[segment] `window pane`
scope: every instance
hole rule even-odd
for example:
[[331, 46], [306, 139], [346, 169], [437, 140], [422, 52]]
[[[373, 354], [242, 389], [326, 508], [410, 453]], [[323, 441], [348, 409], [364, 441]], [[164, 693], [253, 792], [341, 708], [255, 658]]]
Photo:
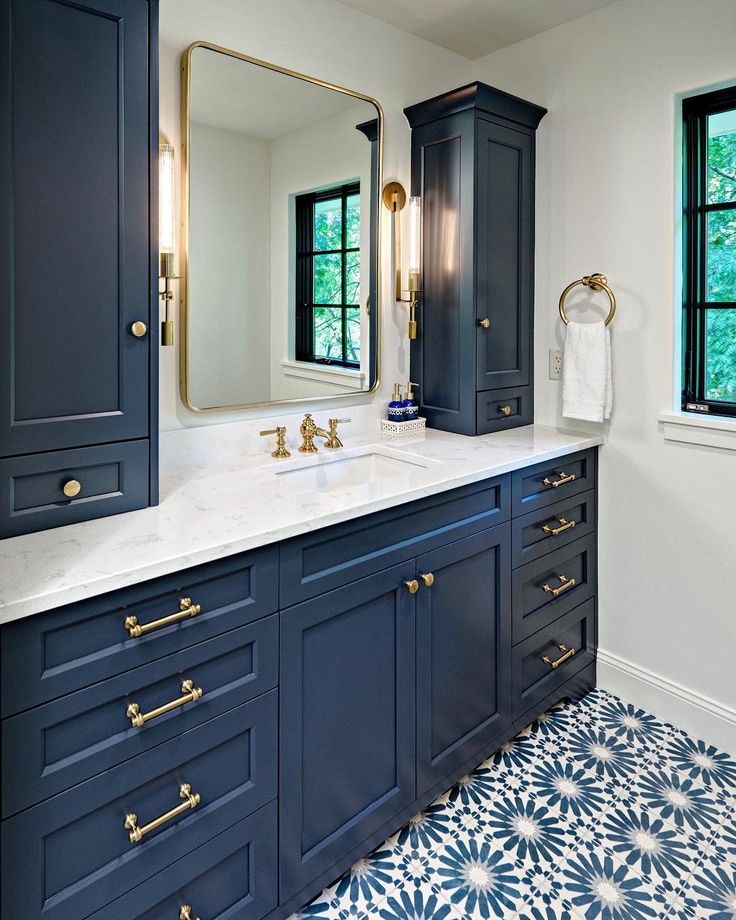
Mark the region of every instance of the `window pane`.
[[706, 325], [706, 399], [736, 402], [736, 309], [722, 309], [708, 310]]
[[342, 310], [338, 308], [331, 308], [315, 307], [314, 312], [314, 349], [315, 357], [331, 358], [342, 362]]
[[342, 304], [342, 256], [338, 254], [314, 255], [313, 264], [314, 269], [313, 296], [313, 303], [318, 304]]
[[736, 201], [736, 109], [708, 116], [708, 203], [716, 203]]
[[707, 216], [707, 300], [713, 302], [736, 301], [736, 210], [709, 212]]
[[314, 251], [320, 251], [341, 249], [342, 243], [342, 205], [340, 198], [314, 202]]
[[346, 281], [345, 304], [360, 304], [360, 256], [359, 252], [350, 252], [346, 254]]
[[347, 197], [346, 222], [346, 248], [358, 248], [360, 245], [360, 195], [352, 195]]
[[347, 334], [346, 349], [346, 360], [360, 362], [360, 309], [350, 308], [346, 310], [346, 330]]

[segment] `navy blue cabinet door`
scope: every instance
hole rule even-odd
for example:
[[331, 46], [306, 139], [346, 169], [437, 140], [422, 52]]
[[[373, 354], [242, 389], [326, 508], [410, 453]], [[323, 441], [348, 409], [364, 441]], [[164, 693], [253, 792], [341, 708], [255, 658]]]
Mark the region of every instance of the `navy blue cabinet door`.
[[[149, 4], [144, 0], [0, 0], [0, 457], [146, 437], [149, 430], [149, 370], [151, 280], [149, 200]], [[133, 336], [131, 324], [140, 321], [149, 325], [149, 335]]]
[[403, 582], [414, 577], [413, 560], [281, 612], [280, 847], [280, 889], [282, 902], [295, 894], [415, 799], [415, 601]]
[[496, 737], [502, 735], [511, 721], [510, 676], [510, 524], [507, 523], [418, 557], [417, 570], [421, 586], [417, 598], [417, 794], [421, 795], [465, 763]]

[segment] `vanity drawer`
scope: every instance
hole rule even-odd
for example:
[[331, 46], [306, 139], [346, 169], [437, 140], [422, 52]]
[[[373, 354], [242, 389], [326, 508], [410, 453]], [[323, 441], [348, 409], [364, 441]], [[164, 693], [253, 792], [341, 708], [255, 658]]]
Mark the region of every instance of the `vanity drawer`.
[[552, 624], [514, 647], [512, 654], [512, 673], [514, 708], [514, 718], [523, 714], [595, 659], [595, 598], [591, 599], [570, 611]]
[[596, 488], [596, 450], [591, 450], [569, 455], [531, 467], [512, 472], [512, 514], [516, 516], [525, 514], [542, 507], [547, 507], [571, 495]]
[[[15, 536], [146, 507], [149, 499], [149, 440], [140, 440], [84, 448], [21, 456], [0, 460], [0, 502], [3, 512], [0, 516], [0, 538]], [[65, 495], [64, 488], [73, 493], [78, 485], [80, 489], [73, 495]]]
[[439, 494], [292, 539], [281, 545], [281, 609], [344, 585], [438, 547], [494, 526], [508, 520], [510, 478], [506, 475]]
[[[134, 886], [144, 882], [276, 797], [278, 693], [275, 689], [55, 797], [2, 822], [2, 915], [30, 920], [81, 920], [123, 895]], [[137, 814], [135, 826], [139, 828], [189, 803], [179, 794], [183, 783], [202, 798], [196, 807], [171, 815], [136, 844], [130, 841], [125, 815]]]
[[571, 496], [549, 507], [545, 507], [513, 520], [512, 529], [512, 566], [516, 567], [538, 558], [549, 552], [592, 533], [595, 529], [596, 507], [596, 492], [591, 490], [579, 495]]
[[[275, 687], [278, 681], [278, 618], [276, 614], [253, 623], [7, 719], [2, 722], [2, 750], [14, 752], [2, 762], [2, 808], [3, 818], [90, 778]], [[174, 701], [182, 704], [135, 727], [127, 714], [130, 704], [138, 704], [141, 716]], [[187, 680], [192, 682], [193, 694], [182, 683]]]
[[513, 571], [512, 576], [512, 642], [517, 643], [543, 628], [574, 607], [595, 594], [596, 586], [596, 548], [595, 535], [591, 535], [545, 555]]
[[277, 817], [276, 802], [271, 802], [250, 816], [219, 835], [92, 916], [89, 920], [120, 920], [125, 917], [140, 920], [178, 920], [182, 907], [190, 906], [192, 918], [200, 917], [204, 920], [258, 920], [277, 906]]
[[[11, 623], [2, 628], [0, 647], [0, 697], [3, 717], [56, 698], [176, 652], [276, 611], [278, 604], [278, 548], [266, 548], [197, 567]], [[130, 637], [125, 621], [132, 616], [143, 627], [174, 615], [172, 619], [138, 636]], [[201, 608], [196, 616], [187, 615], [186, 597]]]
[[477, 431], [479, 435], [532, 423], [532, 405], [531, 388], [527, 386], [500, 390], [495, 390], [478, 393], [476, 399]]

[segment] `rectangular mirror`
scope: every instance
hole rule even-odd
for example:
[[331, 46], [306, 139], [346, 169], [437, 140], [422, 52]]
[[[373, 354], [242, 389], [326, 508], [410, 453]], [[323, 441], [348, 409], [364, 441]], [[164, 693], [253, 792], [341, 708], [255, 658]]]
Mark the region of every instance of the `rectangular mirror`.
[[305, 399], [354, 395], [374, 389], [378, 383], [379, 200], [381, 181], [383, 119], [380, 105], [371, 98], [205, 42], [196, 42], [184, 52], [182, 106], [183, 170], [182, 324], [180, 372], [182, 400], [194, 411], [213, 411]]

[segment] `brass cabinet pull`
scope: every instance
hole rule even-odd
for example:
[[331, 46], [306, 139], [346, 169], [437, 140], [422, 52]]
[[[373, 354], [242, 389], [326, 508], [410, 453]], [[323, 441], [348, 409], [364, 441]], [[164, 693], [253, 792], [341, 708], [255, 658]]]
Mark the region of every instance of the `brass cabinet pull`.
[[415, 579], [411, 579], [413, 580], [406, 581], [405, 584], [409, 591], [409, 593], [413, 595], [416, 594], [419, 589], [419, 582]]
[[433, 573], [429, 572], [429, 573], [420, 574], [420, 578], [421, 578], [425, 586], [429, 588], [434, 584], [435, 578]]
[[576, 474], [567, 474], [563, 471], [559, 471], [558, 475], [560, 478], [556, 480], [551, 480], [548, 478], [543, 479], [543, 484], [545, 488], [556, 488], [562, 485], [576, 480]]
[[192, 793], [190, 784], [184, 783], [179, 787], [179, 797], [185, 801], [142, 827], [138, 826], [138, 819], [136, 814], [130, 813], [126, 815], [124, 826], [128, 833], [130, 842], [134, 844], [140, 842], [146, 835], [182, 814], [197, 807], [200, 803], [200, 794]]
[[179, 920], [199, 920], [199, 918], [194, 916], [193, 912], [193, 908], [189, 905], [183, 905], [180, 910], [179, 916]]
[[147, 713], [140, 713], [140, 704], [133, 702], [127, 707], [126, 715], [131, 721], [133, 727], [140, 728], [147, 722], [159, 716], [199, 699], [203, 696], [203, 689], [195, 687], [192, 680], [187, 679], [182, 682], [181, 687], [182, 696]]
[[565, 575], [561, 574], [557, 576], [561, 583], [557, 588], [552, 588], [549, 584], [545, 583], [543, 586], [544, 591], [552, 594], [555, 598], [572, 588], [576, 585], [576, 579], [572, 578], [568, 579]]
[[506, 404], [508, 405], [498, 406], [498, 411], [502, 413], [505, 417], [510, 415], [512, 410], [511, 409], [510, 405]]
[[575, 527], [577, 522], [573, 520], [568, 521], [565, 517], [559, 517], [557, 518], [559, 526], [555, 527], [551, 527], [547, 522], [541, 528], [543, 532], [549, 535], [556, 536]]
[[130, 330], [133, 335], [138, 338], [141, 338], [145, 336], [147, 332], [147, 325], [141, 321], [137, 321], [131, 324]]
[[124, 621], [124, 627], [131, 638], [137, 638], [154, 629], [165, 626], [183, 619], [196, 616], [201, 612], [201, 606], [197, 604], [193, 604], [191, 598], [185, 597], [180, 600], [180, 610], [176, 613], [150, 622], [146, 624], [139, 624], [136, 616], [128, 616]]
[[483, 318], [478, 320], [478, 325], [484, 329], [488, 329], [491, 325], [490, 320], [489, 318]]
[[73, 498], [77, 496], [80, 492], [82, 487], [80, 482], [72, 478], [63, 485], [63, 492], [66, 497]]
[[542, 662], [549, 665], [553, 670], [555, 669], [575, 655], [577, 650], [574, 648], [568, 648], [563, 644], [559, 644], [558, 647], [563, 654], [559, 658], [552, 660], [546, 655], [541, 657]]

